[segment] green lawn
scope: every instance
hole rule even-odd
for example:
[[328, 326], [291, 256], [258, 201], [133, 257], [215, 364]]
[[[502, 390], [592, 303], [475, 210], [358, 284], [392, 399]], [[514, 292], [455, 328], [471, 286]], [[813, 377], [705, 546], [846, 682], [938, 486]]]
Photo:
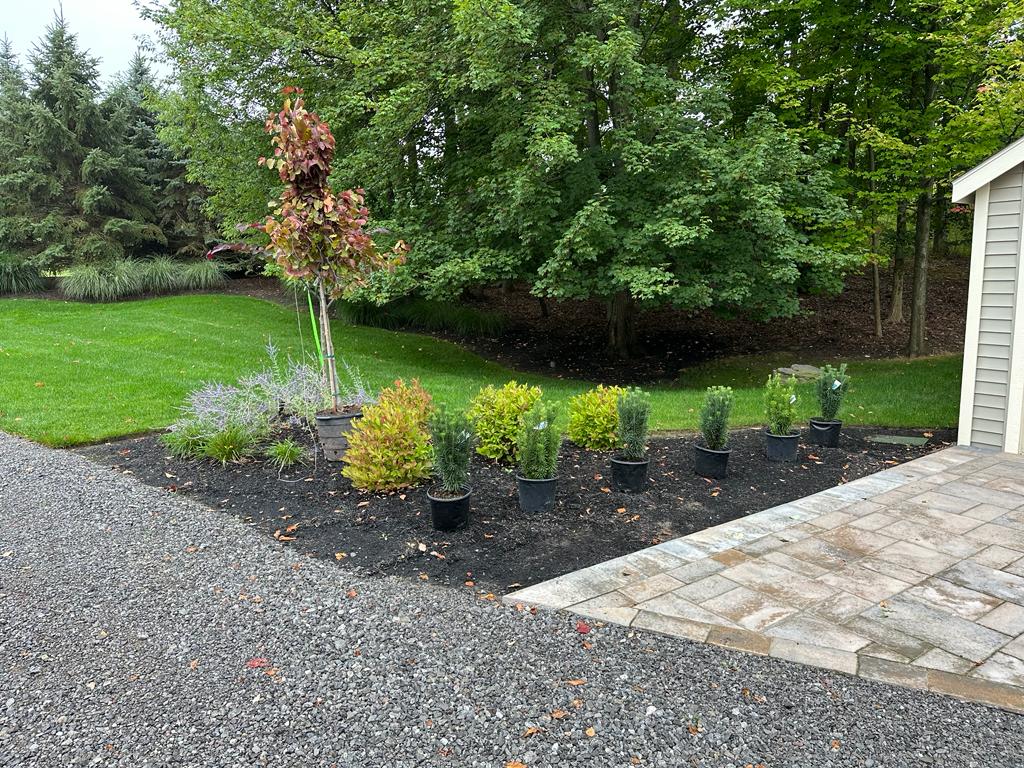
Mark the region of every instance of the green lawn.
[[[191, 295], [105, 305], [22, 299], [0, 300], [0, 428], [53, 446], [72, 445], [164, 427], [175, 417], [176, 409], [189, 390], [206, 381], [230, 381], [265, 364], [264, 345], [269, 336], [282, 351], [298, 356], [312, 351], [308, 316], [253, 298], [219, 295]], [[373, 383], [382, 385], [398, 377], [418, 377], [437, 399], [457, 405], [465, 403], [480, 386], [513, 378], [541, 385], [549, 396], [559, 400], [584, 389], [590, 384], [514, 373], [449, 343], [413, 334], [338, 325], [335, 335], [339, 354], [361, 369]], [[842, 416], [847, 422], [910, 427], [952, 426], [956, 423], [960, 373], [960, 358], [944, 357], [911, 361], [859, 361], [849, 366], [855, 379]], [[678, 385], [653, 388], [653, 424], [658, 429], [694, 429], [703, 388], [713, 383], [733, 385], [737, 392], [735, 424], [750, 425], [761, 423], [760, 385], [774, 364], [797, 362], [792, 356], [729, 359], [685, 372]], [[809, 385], [801, 387], [800, 417], [813, 416], [816, 409]]]

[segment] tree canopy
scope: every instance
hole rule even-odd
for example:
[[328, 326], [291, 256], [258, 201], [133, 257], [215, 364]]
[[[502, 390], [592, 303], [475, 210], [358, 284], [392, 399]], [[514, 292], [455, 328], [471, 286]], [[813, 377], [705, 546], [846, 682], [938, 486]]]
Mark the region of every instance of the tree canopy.
[[701, 8], [651, 2], [428, 2], [409, 0], [338, 6], [315, 2], [237, 2], [224, 5], [198, 0], [179, 0], [157, 14], [181, 88], [164, 101], [165, 134], [198, 160], [194, 167], [226, 225], [258, 217], [268, 198], [266, 182], [240, 167], [235, 158], [251, 152], [273, 95], [285, 84], [300, 85], [339, 140], [334, 179], [341, 186], [365, 185], [370, 206], [395, 236], [409, 240], [413, 251], [399, 276], [428, 296], [451, 297], [466, 287], [501, 280], [525, 280], [537, 296], [602, 298], [610, 307], [609, 342], [622, 351], [628, 346], [632, 308], [664, 304], [776, 318], [798, 310], [797, 288], [838, 288], [843, 272], [861, 262], [863, 251], [848, 236], [849, 215], [828, 165], [832, 144], [809, 148], [770, 112], [757, 109], [737, 124], [722, 86], [701, 62], [705, 46]]

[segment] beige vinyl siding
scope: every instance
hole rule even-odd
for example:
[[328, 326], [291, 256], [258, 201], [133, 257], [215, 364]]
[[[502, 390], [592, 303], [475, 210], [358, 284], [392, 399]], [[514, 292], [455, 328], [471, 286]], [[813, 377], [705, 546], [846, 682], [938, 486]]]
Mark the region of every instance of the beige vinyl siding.
[[1010, 362], [1013, 333], [1015, 297], [1018, 275], [1018, 266], [1024, 182], [1024, 166], [1018, 166], [991, 182], [982, 281], [981, 306], [970, 444], [1003, 449], [1006, 431]]

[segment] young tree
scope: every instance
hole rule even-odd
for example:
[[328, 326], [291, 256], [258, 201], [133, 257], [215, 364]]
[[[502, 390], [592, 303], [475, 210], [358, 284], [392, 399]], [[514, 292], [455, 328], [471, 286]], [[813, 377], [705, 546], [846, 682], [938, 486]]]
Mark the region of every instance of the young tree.
[[259, 164], [276, 170], [285, 187], [273, 212], [257, 227], [268, 236], [275, 261], [285, 274], [312, 284], [319, 298], [319, 319], [326, 373], [335, 413], [342, 408], [329, 313], [331, 302], [368, 284], [376, 272], [391, 269], [403, 259], [404, 245], [400, 242], [390, 254], [381, 254], [364, 228], [368, 217], [361, 190], [347, 190], [336, 196], [328, 182], [335, 150], [335, 140], [328, 125], [304, 107], [301, 89], [286, 86], [284, 107], [266, 120], [265, 130], [273, 135], [273, 156], [259, 158]]

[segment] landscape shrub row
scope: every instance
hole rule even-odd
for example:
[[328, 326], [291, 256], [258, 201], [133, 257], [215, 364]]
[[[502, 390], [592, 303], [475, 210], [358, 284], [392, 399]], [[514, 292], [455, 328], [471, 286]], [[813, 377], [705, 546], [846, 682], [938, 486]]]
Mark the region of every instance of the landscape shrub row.
[[119, 259], [93, 264], [80, 264], [70, 267], [60, 281], [60, 290], [67, 298], [78, 301], [110, 302], [145, 294], [160, 294], [191, 290], [208, 290], [221, 286], [225, 281], [221, 265], [213, 260], [181, 261], [163, 256], [145, 260]]
[[[515, 465], [521, 507], [528, 512], [552, 507], [562, 435], [562, 405], [544, 400], [541, 388], [511, 381], [502, 386], [483, 386], [464, 411], [435, 406], [431, 396], [416, 379], [408, 383], [400, 379], [374, 396], [356, 371], [345, 365], [342, 398], [359, 417], [352, 420], [342, 472], [358, 489], [385, 493], [424, 483], [433, 474], [435, 485], [429, 494], [432, 505], [456, 504], [468, 511], [470, 458], [473, 452], [511, 467]], [[316, 446], [316, 417], [330, 402], [319, 366], [309, 363], [281, 362], [271, 345], [271, 365], [233, 385], [210, 384], [192, 393], [179, 419], [163, 439], [175, 455], [231, 462], [261, 454], [279, 471], [307, 457], [299, 442], [276, 435], [284, 427], [302, 426]], [[623, 491], [643, 492], [647, 484], [650, 396], [641, 389], [599, 386], [568, 400], [568, 438], [585, 449], [617, 452], [610, 457], [612, 485]], [[708, 387], [700, 416], [702, 442], [695, 445], [697, 474], [718, 478], [726, 473], [729, 454], [729, 422], [734, 396], [730, 387]], [[796, 401], [795, 380], [773, 372], [764, 388], [766, 456], [775, 460], [794, 460], [799, 431], [793, 429]], [[850, 381], [844, 366], [822, 368], [816, 386], [822, 417], [812, 420], [811, 438], [823, 446], [841, 422], [834, 420]], [[465, 522], [449, 511], [440, 517], [449, 525]]]

